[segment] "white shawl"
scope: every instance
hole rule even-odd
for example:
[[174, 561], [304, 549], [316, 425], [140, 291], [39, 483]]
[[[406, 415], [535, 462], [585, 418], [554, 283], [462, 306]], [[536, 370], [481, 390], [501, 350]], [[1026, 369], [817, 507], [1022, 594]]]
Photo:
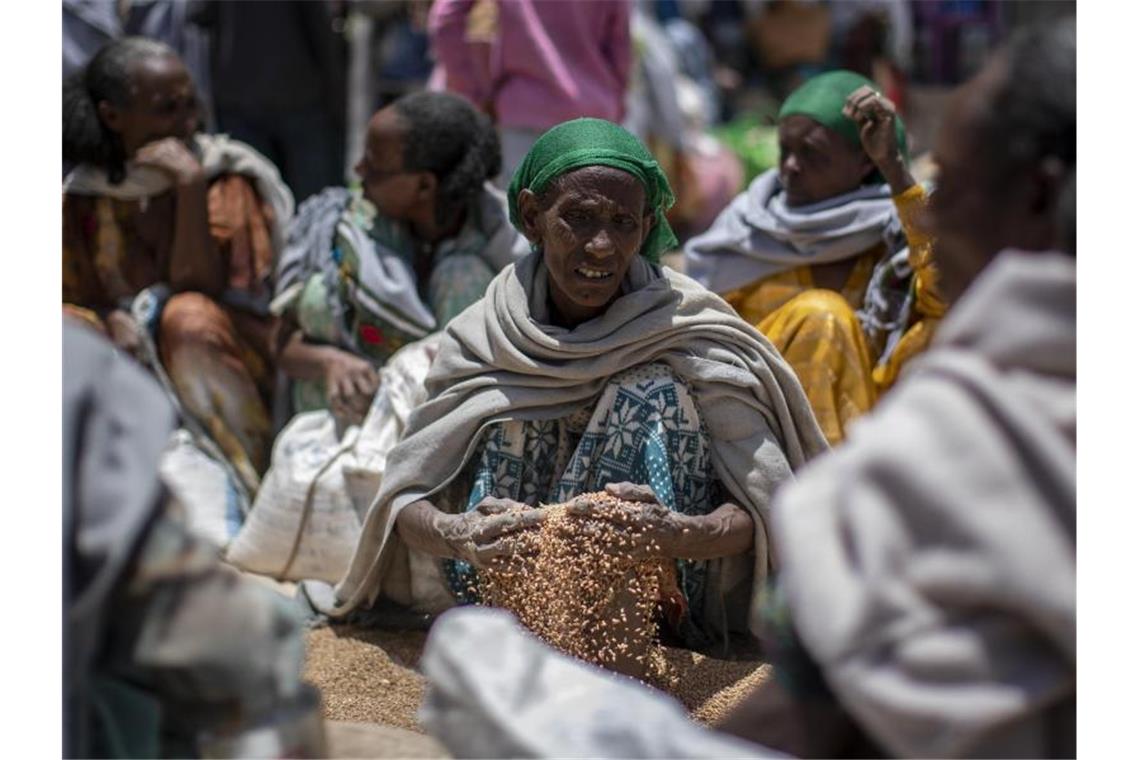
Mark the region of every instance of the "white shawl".
[[[286, 238], [286, 231], [294, 211], [294, 197], [282, 179], [276, 167], [265, 157], [249, 146], [226, 135], [198, 133], [193, 137], [193, 147], [209, 180], [223, 174], [238, 174], [251, 178], [262, 201], [270, 205], [273, 212], [271, 233], [275, 254], [281, 254]], [[63, 192], [67, 194], [105, 196], [121, 200], [137, 200], [160, 195], [171, 188], [171, 181], [168, 175], [160, 170], [145, 166], [133, 166], [128, 163], [126, 177], [118, 184], [109, 183], [105, 169], [88, 164], [80, 164], [64, 179]]]
[[1065, 750], [1075, 713], [1076, 356], [1075, 259], [1065, 254], [1005, 252], [987, 270], [945, 319], [935, 342], [873, 414], [854, 425], [845, 445], [803, 470], [798, 481], [781, 493], [774, 510], [774, 529], [782, 560], [781, 579], [798, 633], [844, 705], [886, 749], [897, 756], [1052, 756]]
[[881, 242], [886, 243], [890, 254], [902, 249], [906, 243], [889, 188], [885, 184], [863, 186], [851, 192], [807, 206], [789, 208], [777, 171], [773, 169], [761, 175], [722, 212], [707, 231], [689, 240], [684, 247], [686, 272], [704, 286], [717, 293], [725, 293], [773, 275], [802, 266], [834, 263], [861, 254]]

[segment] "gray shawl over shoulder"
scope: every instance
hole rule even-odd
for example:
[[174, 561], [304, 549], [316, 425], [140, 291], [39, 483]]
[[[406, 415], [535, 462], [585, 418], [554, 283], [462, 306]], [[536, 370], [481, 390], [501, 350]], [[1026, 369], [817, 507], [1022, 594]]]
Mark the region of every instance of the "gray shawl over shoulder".
[[[261, 200], [269, 205], [273, 213], [270, 228], [274, 251], [278, 256], [284, 247], [287, 228], [294, 213], [295, 203], [292, 193], [282, 179], [276, 166], [253, 148], [224, 134], [210, 134], [200, 133], [193, 136], [192, 147], [205, 172], [207, 179], [213, 179], [223, 174], [240, 174], [251, 180]], [[159, 195], [173, 188], [171, 179], [163, 172], [153, 167], [129, 165], [127, 175], [119, 184], [112, 184], [108, 181], [106, 171], [90, 164], [82, 164], [74, 169], [64, 180], [62, 191], [66, 194], [106, 196], [120, 200], [137, 200]]]

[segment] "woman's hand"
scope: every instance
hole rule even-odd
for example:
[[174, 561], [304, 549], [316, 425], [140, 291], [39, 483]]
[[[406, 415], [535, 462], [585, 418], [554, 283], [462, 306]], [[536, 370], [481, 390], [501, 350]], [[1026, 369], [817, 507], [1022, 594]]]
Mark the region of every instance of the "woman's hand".
[[205, 177], [202, 165], [183, 141], [174, 137], [168, 137], [144, 145], [135, 154], [132, 160], [134, 164], [155, 168], [167, 174], [176, 185], [185, 186], [204, 182]]
[[626, 534], [626, 542], [613, 547], [614, 551], [636, 558], [675, 557], [680, 549], [683, 537], [691, 528], [691, 517], [671, 511], [660, 503], [650, 486], [626, 482], [605, 484], [604, 491], [611, 496], [626, 502], [632, 502], [635, 506], [613, 507], [584, 496], [577, 497], [567, 507], [568, 514], [581, 518], [606, 520], [619, 528]]
[[863, 149], [891, 186], [892, 193], [899, 194], [915, 184], [906, 167], [902, 151], [896, 135], [896, 109], [892, 102], [868, 86], [862, 86], [851, 93], [844, 104], [843, 113], [857, 124]]
[[732, 556], [747, 551], [753, 543], [753, 523], [747, 512], [734, 504], [724, 504], [707, 515], [687, 515], [672, 511], [660, 504], [650, 486], [622, 482], [607, 484], [605, 490], [607, 494], [623, 501], [636, 503], [635, 507], [623, 506], [616, 510], [599, 505], [587, 497], [579, 497], [568, 506], [568, 513], [585, 518], [604, 519], [628, 530], [627, 544], [613, 547], [617, 551], [643, 557], [657, 557], [698, 560]]
[[366, 417], [379, 385], [379, 376], [371, 363], [348, 352], [335, 349], [329, 351], [324, 368], [324, 378], [326, 393], [331, 411], [337, 416], [352, 424], [361, 424]]
[[106, 331], [111, 340], [122, 350], [136, 357], [140, 356], [142, 346], [138, 332], [139, 328], [134, 318], [127, 312], [121, 309], [115, 309], [108, 313], [105, 319]]
[[526, 505], [507, 500], [489, 498], [483, 500], [475, 509], [461, 514], [444, 513], [426, 500], [417, 501], [404, 508], [396, 519], [396, 532], [407, 545], [433, 556], [464, 560], [480, 570], [496, 558], [514, 555], [527, 548], [518, 541], [522, 533], [540, 527], [547, 515], [546, 510], [530, 508]]
[[488, 497], [472, 510], [462, 514], [444, 515], [439, 524], [440, 533], [449, 548], [452, 557], [466, 561], [477, 569], [483, 569], [495, 558], [517, 554], [521, 548], [517, 540], [521, 532], [540, 528], [546, 517], [546, 510], [535, 509], [511, 500]]

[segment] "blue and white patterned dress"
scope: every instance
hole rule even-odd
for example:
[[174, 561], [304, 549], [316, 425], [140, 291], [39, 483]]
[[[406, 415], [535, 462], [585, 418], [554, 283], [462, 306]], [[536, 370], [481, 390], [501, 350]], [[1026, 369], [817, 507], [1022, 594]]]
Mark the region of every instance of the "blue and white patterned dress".
[[[711, 442], [689, 388], [663, 364], [646, 364], [626, 371], [610, 379], [595, 403], [563, 419], [540, 421], [506, 421], [488, 427], [472, 468], [472, 485], [465, 509], [472, 510], [486, 497], [507, 498], [533, 506], [565, 502], [580, 494], [602, 490], [607, 483], [628, 482], [650, 485], [662, 506], [688, 515], [707, 514], [720, 504], [722, 490], [713, 470]], [[682, 635], [693, 630], [691, 622], [703, 608], [705, 562], [677, 560], [678, 584], [686, 600], [684, 618], [676, 626]], [[474, 570], [464, 561], [445, 560], [445, 571], [450, 588], [461, 602], [476, 602]]]

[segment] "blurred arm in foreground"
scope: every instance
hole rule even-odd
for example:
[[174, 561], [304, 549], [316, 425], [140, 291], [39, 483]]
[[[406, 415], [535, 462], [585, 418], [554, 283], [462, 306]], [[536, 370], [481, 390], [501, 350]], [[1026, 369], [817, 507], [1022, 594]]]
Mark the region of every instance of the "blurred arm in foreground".
[[195, 538], [165, 512], [166, 497], [158, 477], [158, 460], [174, 426], [174, 412], [159, 387], [139, 368], [88, 329], [64, 325], [64, 632], [65, 756], [183, 756], [201, 751], [199, 741], [244, 731], [286, 709], [303, 693], [300, 677], [304, 651], [299, 625], [288, 600], [243, 578], [218, 562], [214, 549]]

